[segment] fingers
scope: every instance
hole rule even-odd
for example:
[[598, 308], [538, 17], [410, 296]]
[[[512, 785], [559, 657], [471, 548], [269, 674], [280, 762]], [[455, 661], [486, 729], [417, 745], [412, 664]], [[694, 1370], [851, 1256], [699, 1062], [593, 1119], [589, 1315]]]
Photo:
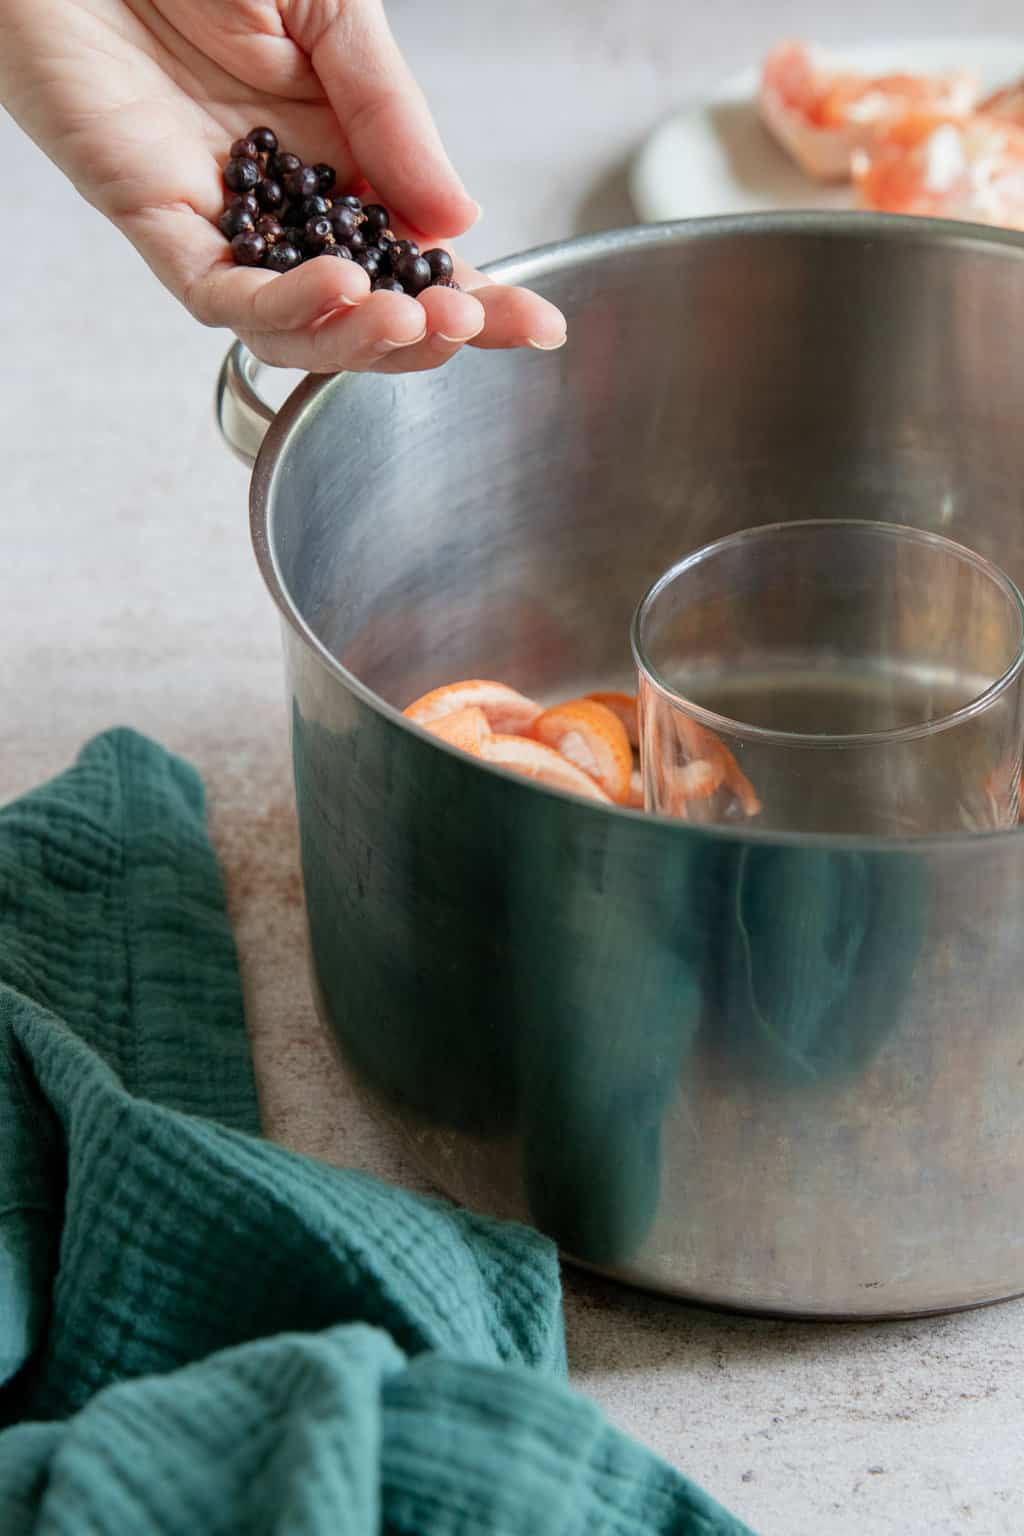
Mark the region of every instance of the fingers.
[[328, 95], [357, 166], [395, 215], [417, 230], [433, 230], [447, 239], [463, 232], [479, 217], [479, 207], [466, 191], [450, 163], [428, 107], [391, 34], [379, 0], [351, 0], [314, 43], [311, 59]]
[[424, 302], [386, 291], [378, 291], [356, 308], [335, 312], [304, 332], [242, 332], [242, 339], [264, 362], [316, 372], [361, 371], [381, 366], [391, 371], [414, 371], [443, 363], [479, 332], [486, 320], [482, 307], [473, 296], [438, 289], [422, 296]]
[[256, 333], [296, 333], [312, 326], [334, 311], [354, 307], [369, 297], [370, 283], [366, 273], [357, 263], [330, 257], [317, 258], [284, 275], [234, 265], [229, 245], [209, 221], [189, 208], [163, 208], [150, 210], [133, 221], [128, 233], [156, 272], [202, 324]]
[[411, 298], [383, 291], [374, 294], [357, 307], [335, 312], [312, 326], [290, 332], [239, 332], [241, 338], [259, 358], [271, 364], [313, 372], [364, 371], [385, 357], [405, 350], [425, 337], [426, 325], [423, 309]]
[[503, 287], [460, 263], [455, 267], [464, 291], [434, 286], [415, 298], [381, 290], [371, 294], [367, 274], [357, 263], [323, 255], [284, 275], [235, 266], [220, 231], [189, 207], [150, 209], [132, 236], [151, 264], [203, 324], [233, 329], [260, 358], [270, 364], [314, 372], [366, 370], [413, 371], [439, 366], [467, 344], [488, 349], [530, 346], [544, 350], [555, 349], [565, 341], [565, 320], [555, 305], [524, 289]]
[[485, 348], [505, 348], [529, 346], [539, 350], [556, 350], [565, 343], [567, 335], [565, 318], [556, 306], [529, 290], [483, 281], [481, 286], [474, 286], [471, 290], [485, 312], [485, 324], [473, 345]]
[[417, 302], [427, 318], [425, 334], [419, 342], [396, 351], [375, 361], [375, 371], [392, 372], [411, 372], [428, 370], [446, 362], [466, 345], [474, 342], [486, 325], [486, 313], [478, 299], [471, 294], [432, 287], [421, 294]]
[[203, 324], [268, 333], [294, 333], [313, 326], [336, 311], [354, 308], [368, 298], [371, 286], [366, 272], [354, 262], [326, 256], [307, 262], [286, 275], [237, 268], [230, 259], [223, 259], [193, 286], [188, 298], [189, 306]]

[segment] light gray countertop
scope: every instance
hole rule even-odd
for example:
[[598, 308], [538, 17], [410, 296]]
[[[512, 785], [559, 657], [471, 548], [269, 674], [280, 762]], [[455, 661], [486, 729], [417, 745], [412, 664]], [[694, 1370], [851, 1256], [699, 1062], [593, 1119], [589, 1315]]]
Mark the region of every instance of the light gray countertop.
[[[89, 735], [115, 723], [131, 724], [196, 762], [211, 790], [213, 831], [226, 872], [268, 1134], [304, 1152], [417, 1185], [422, 1182], [393, 1134], [362, 1108], [317, 1025], [308, 986], [277, 625], [248, 548], [245, 474], [220, 445], [211, 418], [212, 383], [227, 338], [195, 326], [151, 278], [135, 254], [68, 187], [6, 119], [0, 137], [6, 184], [17, 188], [17, 219], [9, 223], [0, 301], [0, 497], [4, 558], [0, 568], [0, 801], [62, 769]], [[572, 1377], [613, 1419], [694, 1477], [765, 1536], [999, 1536], [1024, 1529], [1020, 1475], [1024, 1404], [1024, 1307], [1019, 1302], [954, 1318], [876, 1326], [795, 1325], [721, 1317], [635, 1294], [567, 1272], [566, 1307]], [[839, 4], [721, 0], [482, 4], [477, 0], [395, 1], [392, 21], [435, 105], [445, 136], [486, 217], [465, 248], [476, 259], [629, 219], [621, 167], [642, 134], [679, 100], [743, 66], [780, 33], [853, 40], [913, 32], [921, 9], [907, 0], [861, 0], [853, 39]], [[1009, 33], [1020, 18], [1012, 0], [975, 4], [973, 28]], [[951, 0], [931, 0], [928, 30], [962, 31], [965, 11]]]

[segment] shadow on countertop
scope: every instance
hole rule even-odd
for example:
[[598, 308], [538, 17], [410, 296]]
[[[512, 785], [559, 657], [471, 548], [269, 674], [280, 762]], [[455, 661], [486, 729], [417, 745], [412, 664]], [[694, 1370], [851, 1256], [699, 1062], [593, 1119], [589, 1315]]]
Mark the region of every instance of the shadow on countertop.
[[911, 1351], [915, 1359], [931, 1358], [949, 1367], [943, 1390], [953, 1397], [963, 1389], [962, 1373], [978, 1375], [980, 1353], [1000, 1357], [999, 1340], [1013, 1324], [1007, 1309], [1017, 1308], [1017, 1326], [1024, 1317], [1024, 1299], [1017, 1298], [963, 1311], [912, 1318], [832, 1322], [778, 1318], [720, 1311], [644, 1292], [571, 1266], [563, 1267], [567, 1344], [571, 1377], [583, 1384], [592, 1373], [634, 1375], [673, 1365], [686, 1370], [748, 1368], [758, 1363], [781, 1370], [788, 1362], [807, 1368], [820, 1362], [824, 1369], [842, 1360], [858, 1360], [866, 1367], [899, 1373], [896, 1351]]
[[599, 233], [636, 224], [641, 221], [632, 203], [629, 190], [630, 157], [607, 171], [589, 190], [576, 211], [573, 221], [573, 234], [577, 236]]

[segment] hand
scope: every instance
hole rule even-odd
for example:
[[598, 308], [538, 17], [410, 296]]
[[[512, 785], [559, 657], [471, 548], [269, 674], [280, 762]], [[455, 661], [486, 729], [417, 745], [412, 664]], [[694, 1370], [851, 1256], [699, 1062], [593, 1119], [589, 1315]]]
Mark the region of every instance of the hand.
[[558, 347], [565, 338], [565, 320], [553, 305], [526, 290], [502, 287], [456, 261], [456, 277], [464, 291], [431, 287], [418, 298], [381, 291], [370, 295], [366, 273], [354, 263], [317, 258], [284, 275], [234, 266], [227, 243], [213, 223], [225, 203], [221, 175], [231, 142], [256, 125], [269, 125], [289, 151], [336, 166], [340, 188], [371, 193], [392, 212], [395, 227], [425, 248], [462, 233], [480, 212], [449, 163], [425, 102], [398, 51], [378, 0], [4, 0], [0, 10], [0, 95], [12, 114], [89, 200], [125, 233], [158, 276], [202, 324], [229, 327], [265, 362], [317, 372], [370, 368], [407, 372], [441, 364], [467, 342], [480, 347]]

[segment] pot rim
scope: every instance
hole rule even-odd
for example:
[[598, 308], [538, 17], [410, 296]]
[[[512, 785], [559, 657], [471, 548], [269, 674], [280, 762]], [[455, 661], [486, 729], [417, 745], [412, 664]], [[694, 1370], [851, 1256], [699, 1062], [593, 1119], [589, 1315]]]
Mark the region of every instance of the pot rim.
[[[966, 854], [976, 844], [1019, 838], [1024, 827], [888, 838], [876, 836], [765, 831], [753, 826], [703, 825], [617, 805], [599, 805], [475, 759], [444, 742], [411, 721], [343, 666], [314, 634], [288, 592], [278, 568], [269, 533], [275, 477], [293, 434], [315, 414], [319, 398], [329, 390], [358, 387], [360, 374], [308, 375], [293, 391], [270, 423], [253, 468], [249, 493], [251, 541], [262, 578], [281, 616], [327, 671], [386, 722], [452, 756], [472, 770], [497, 775], [521, 792], [557, 798], [581, 815], [611, 815], [635, 820], [677, 837], [694, 836], [770, 848], [794, 848], [881, 854], [903, 854], [939, 850]], [[497, 282], [525, 285], [554, 273], [601, 259], [607, 253], [733, 237], [755, 238], [790, 235], [875, 242], [892, 241], [1006, 254], [1024, 260], [1024, 233], [958, 221], [846, 211], [835, 212], [787, 211], [706, 217], [634, 226], [553, 242], [485, 264], [481, 270]]]

